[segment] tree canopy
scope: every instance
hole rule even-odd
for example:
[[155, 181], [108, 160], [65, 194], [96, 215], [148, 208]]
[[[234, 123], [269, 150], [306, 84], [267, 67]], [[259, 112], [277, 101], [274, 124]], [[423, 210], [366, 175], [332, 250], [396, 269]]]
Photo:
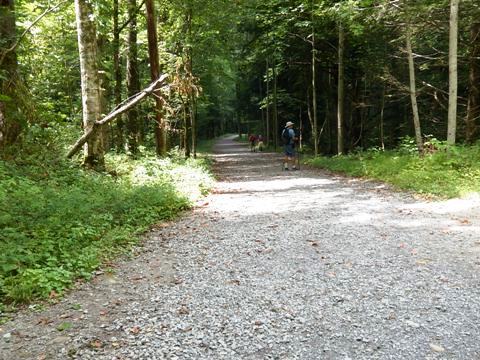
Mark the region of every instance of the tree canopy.
[[[230, 1], [210, 0], [167, 1], [153, 1], [159, 59], [159, 71], [169, 75], [169, 86], [157, 91], [154, 97], [112, 123], [99, 134], [105, 145], [103, 151], [129, 152], [133, 155], [142, 147], [155, 147], [155, 127], [164, 122], [167, 149], [178, 147], [190, 155], [197, 138], [211, 138], [226, 132], [263, 133], [270, 145], [278, 145], [278, 136], [285, 122], [292, 120], [301, 131], [306, 147], [324, 154], [336, 154], [340, 141], [346, 152], [373, 147], [394, 148], [403, 138], [413, 137], [418, 126], [422, 143], [432, 137], [446, 141], [449, 112], [455, 118], [458, 142], [472, 142], [478, 140], [479, 97], [479, 22], [480, 6], [474, 0], [465, 0], [459, 3], [458, 42], [455, 58], [458, 62], [458, 92], [455, 96], [455, 114], [449, 108], [449, 57], [450, 1], [373, 0], [269, 1], [247, 0]], [[0, 143], [4, 151], [38, 129], [55, 128], [71, 143], [82, 131], [82, 107], [80, 63], [74, 5], [70, 2], [8, 0], [0, 6], [2, 41], [0, 45]], [[150, 84], [151, 55], [149, 51], [145, 1], [81, 1], [92, 6], [96, 40], [101, 109], [103, 116]], [[407, 34], [410, 40], [414, 72], [409, 76], [408, 52], [405, 43]], [[416, 85], [413, 93], [418, 109], [418, 124], [414, 126], [412, 108], [412, 84]], [[153, 107], [155, 98], [164, 105]]]

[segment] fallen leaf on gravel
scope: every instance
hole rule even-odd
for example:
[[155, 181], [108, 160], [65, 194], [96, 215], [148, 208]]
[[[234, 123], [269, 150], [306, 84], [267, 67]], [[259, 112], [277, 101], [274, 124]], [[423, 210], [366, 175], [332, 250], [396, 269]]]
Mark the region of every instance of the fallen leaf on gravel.
[[136, 276], [131, 278], [130, 279], [130, 280], [135, 281], [137, 281], [145, 279], [145, 276]]
[[51, 323], [52, 323], [53, 320], [52, 320], [48, 318], [43, 317], [38, 320], [37, 325], [47, 325]]
[[140, 333], [141, 330], [139, 326], [135, 326], [131, 328], [130, 331], [131, 333], [136, 334]]
[[189, 311], [187, 307], [185, 306], [181, 306], [177, 311], [178, 314], [183, 315], [189, 314]]
[[100, 340], [96, 339], [90, 342], [90, 347], [98, 349], [102, 347], [102, 344]]
[[387, 319], [390, 320], [395, 320], [397, 318], [395, 313], [391, 312], [388, 316]]
[[459, 220], [461, 224], [468, 224], [471, 222], [467, 219], [461, 219], [463, 220]]
[[419, 259], [421, 260], [417, 260], [416, 263], [418, 265], [426, 265], [432, 261], [429, 259]]
[[431, 349], [436, 352], [444, 352], [445, 350], [442, 346], [435, 344], [431, 343], [429, 344]]

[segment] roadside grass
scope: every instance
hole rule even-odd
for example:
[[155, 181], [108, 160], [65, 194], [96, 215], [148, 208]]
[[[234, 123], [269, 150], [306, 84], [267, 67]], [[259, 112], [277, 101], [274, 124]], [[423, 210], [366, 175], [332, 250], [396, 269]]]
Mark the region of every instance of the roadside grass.
[[383, 152], [375, 149], [344, 156], [311, 158], [307, 162], [313, 166], [319, 167], [357, 177], [364, 177], [384, 181], [391, 184], [400, 189], [410, 190], [420, 194], [446, 198], [463, 197], [473, 193], [480, 193], [480, 145], [448, 147], [439, 145], [435, 147], [434, 151], [422, 157], [418, 156], [414, 151], [406, 151], [402, 149], [395, 151], [387, 151]]
[[197, 160], [183, 158], [174, 154], [164, 159], [158, 159], [152, 154], [144, 153], [140, 160], [133, 160], [124, 155], [107, 155], [107, 173], [98, 173], [83, 169], [76, 164], [54, 155], [55, 151], [46, 152], [40, 142], [35, 149], [30, 148], [28, 153], [21, 153], [13, 159], [0, 160], [0, 314], [5, 308], [40, 299], [56, 298], [72, 285], [76, 279], [88, 279], [101, 264], [128, 250], [139, 241], [140, 235], [156, 223], [176, 217], [180, 212], [191, 207], [194, 201], [208, 192], [213, 185], [213, 178], [210, 174], [208, 160], [201, 158]]

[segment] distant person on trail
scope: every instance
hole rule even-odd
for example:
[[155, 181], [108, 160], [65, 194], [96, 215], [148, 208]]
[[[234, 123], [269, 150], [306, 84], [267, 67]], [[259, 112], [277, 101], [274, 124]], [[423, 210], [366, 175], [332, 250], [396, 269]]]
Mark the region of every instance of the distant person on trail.
[[285, 127], [282, 132], [281, 136], [282, 142], [283, 140], [285, 158], [284, 159], [284, 170], [287, 171], [289, 170], [289, 163], [293, 164], [292, 165], [292, 170], [297, 170], [295, 163], [295, 142], [297, 138], [293, 129], [294, 123], [290, 122], [286, 123]]
[[263, 151], [264, 150], [264, 146], [263, 137], [262, 135], [258, 135], [257, 140], [257, 148], [259, 151]]
[[250, 151], [255, 152], [256, 138], [257, 137], [253, 134], [250, 134], [249, 139], [248, 138], [250, 145]]

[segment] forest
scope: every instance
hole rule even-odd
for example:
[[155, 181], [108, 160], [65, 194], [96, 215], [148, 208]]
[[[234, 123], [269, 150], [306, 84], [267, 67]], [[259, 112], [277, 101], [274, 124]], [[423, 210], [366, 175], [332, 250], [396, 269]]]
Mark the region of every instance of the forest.
[[[427, 140], [433, 138], [451, 143], [473, 143], [477, 140], [478, 104], [479, 5], [471, 1], [416, 1], [213, 1], [84, 1], [74, 5], [69, 1], [2, 2], [2, 91], [0, 141], [3, 151], [35, 132], [60, 131], [77, 135], [96, 121], [100, 121], [116, 110], [123, 110], [102, 124], [89, 139], [86, 163], [102, 162], [103, 154], [110, 151], [137, 154], [139, 147], [154, 148], [161, 157], [177, 146], [188, 156], [196, 151], [196, 139], [211, 138], [226, 132], [264, 132], [267, 142], [278, 146], [279, 132], [286, 121], [295, 121], [307, 145], [317, 154], [336, 154], [374, 147], [395, 148], [403, 137], [412, 136], [420, 150]], [[121, 108], [165, 73], [164, 82], [156, 85], [152, 99], [125, 110]], [[93, 101], [91, 108], [82, 105], [82, 98]]]
[[[169, 219], [190, 206], [193, 199], [208, 191], [212, 183], [208, 160], [198, 154], [208, 150], [209, 141], [225, 133], [263, 134], [270, 150], [280, 149], [280, 133], [287, 121], [293, 121], [302, 139], [302, 151], [327, 163], [333, 156], [404, 149], [418, 157], [437, 151], [447, 155], [441, 158], [462, 171], [466, 161], [476, 161], [459, 149], [471, 149], [478, 156], [480, 109], [480, 4], [475, 0], [232, 0], [99, 0], [51, 1], [0, 0], [0, 252], [0, 294], [3, 304], [12, 304], [38, 297], [54, 297], [80, 277], [89, 277], [92, 270], [132, 242], [132, 237], [160, 219]], [[480, 170], [476, 168], [470, 177], [479, 178]]]

